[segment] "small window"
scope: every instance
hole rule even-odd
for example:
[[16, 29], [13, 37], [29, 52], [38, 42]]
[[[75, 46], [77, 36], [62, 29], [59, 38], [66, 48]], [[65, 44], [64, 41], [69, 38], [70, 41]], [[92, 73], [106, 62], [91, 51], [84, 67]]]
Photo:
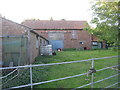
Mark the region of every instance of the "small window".
[[36, 48], [40, 47], [38, 45], [38, 40], [36, 40]]
[[4, 64], [2, 63], [4, 62], [0, 60], [0, 65]]
[[93, 44], [91, 45], [97, 46], [98, 44], [99, 43], [95, 41], [91, 43]]
[[80, 44], [84, 44], [84, 42], [80, 42]]
[[71, 35], [72, 40], [73, 39], [77, 39], [77, 31], [76, 30], [72, 30]]
[[44, 39], [44, 44], [46, 44], [46, 41]]
[[40, 43], [42, 43], [42, 39], [40, 39]]

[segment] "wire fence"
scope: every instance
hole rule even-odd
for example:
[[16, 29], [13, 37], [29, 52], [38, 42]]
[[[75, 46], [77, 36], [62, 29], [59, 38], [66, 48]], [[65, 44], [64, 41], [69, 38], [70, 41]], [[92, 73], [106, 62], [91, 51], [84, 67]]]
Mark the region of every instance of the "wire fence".
[[[30, 84], [23, 85], [7, 88], [8, 89], [13, 89], [26, 87], [30, 86], [31, 88], [32, 89], [34, 85], [38, 85], [52, 82], [63, 80], [72, 78], [76, 77], [80, 77], [81, 76], [90, 74], [90, 72], [88, 72], [80, 74], [75, 75], [62, 78], [55, 79], [46, 81], [39, 82], [37, 83], [33, 83], [33, 69], [31, 68], [36, 67], [46, 66], [57, 65], [65, 64], [76, 63], [81, 62], [92, 61], [92, 66], [90, 67], [94, 68], [94, 64], [95, 60], [107, 59], [112, 58], [119, 57], [117, 56], [110, 56], [112, 57], [108, 57], [96, 58], [84, 60], [73, 61], [67, 62], [56, 63], [44, 64], [30, 65], [21, 66], [9, 67], [0, 68], [0, 70], [11, 69], [15, 69], [16, 70], [22, 68], [29, 68], [30, 72], [29, 71], [30, 77]], [[94, 73], [93, 72], [91, 73], [92, 75], [91, 83], [89, 83], [85, 85], [80, 86], [80, 87], [75, 88], [73, 89], [81, 88], [91, 85], [91, 88], [94, 88], [93, 84], [94, 85], [95, 83], [102, 82], [103, 81], [117, 76], [120, 75], [120, 73], [110, 76], [100, 80], [94, 82]], [[95, 71], [97, 72], [102, 71], [108, 69], [114, 68], [120, 66], [120, 65], [113, 65], [115, 66], [106, 67]], [[119, 83], [120, 82], [117, 82], [109, 86], [108, 86], [104, 88], [109, 88]], [[12, 72], [7, 75], [0, 78], [1, 79], [6, 77], [13, 73], [15, 71]]]

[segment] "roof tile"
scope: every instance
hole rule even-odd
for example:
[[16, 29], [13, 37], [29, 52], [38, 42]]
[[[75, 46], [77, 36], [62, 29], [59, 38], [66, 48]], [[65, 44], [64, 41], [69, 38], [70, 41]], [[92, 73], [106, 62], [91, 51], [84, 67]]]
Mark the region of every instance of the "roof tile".
[[22, 24], [33, 29], [82, 29], [88, 27], [87, 21], [71, 21], [61, 20], [57, 21], [51, 20], [27, 20], [22, 23]]

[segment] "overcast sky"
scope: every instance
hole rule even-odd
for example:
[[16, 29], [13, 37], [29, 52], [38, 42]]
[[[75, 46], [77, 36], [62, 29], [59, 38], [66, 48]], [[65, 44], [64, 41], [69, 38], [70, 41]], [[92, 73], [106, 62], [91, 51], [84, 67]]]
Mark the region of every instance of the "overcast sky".
[[6, 18], [18, 23], [21, 23], [23, 20], [28, 19], [34, 18], [36, 19], [45, 20], [49, 20], [52, 16], [53, 20], [59, 20], [63, 19], [70, 20], [87, 20], [88, 22], [89, 23], [92, 17], [90, 10], [90, 0], [0, 0], [0, 14], [3, 14], [1, 15], [6, 17]]

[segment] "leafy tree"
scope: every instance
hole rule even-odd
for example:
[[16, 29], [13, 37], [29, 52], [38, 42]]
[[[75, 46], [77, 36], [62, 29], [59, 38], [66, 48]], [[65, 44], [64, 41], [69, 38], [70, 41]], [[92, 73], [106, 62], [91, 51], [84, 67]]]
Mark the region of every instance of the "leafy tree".
[[119, 7], [119, 2], [96, 2], [92, 7], [93, 13], [93, 17], [94, 17], [92, 21], [91, 22], [95, 24], [96, 24], [96, 28], [95, 29], [91, 29], [90, 31], [101, 39], [104, 40], [105, 40], [110, 43], [113, 43], [113, 45], [117, 45], [119, 44], [120, 46], [119, 39], [118, 41], [120, 33], [118, 25], [119, 23], [119, 13], [120, 13], [119, 9], [118, 5]]

